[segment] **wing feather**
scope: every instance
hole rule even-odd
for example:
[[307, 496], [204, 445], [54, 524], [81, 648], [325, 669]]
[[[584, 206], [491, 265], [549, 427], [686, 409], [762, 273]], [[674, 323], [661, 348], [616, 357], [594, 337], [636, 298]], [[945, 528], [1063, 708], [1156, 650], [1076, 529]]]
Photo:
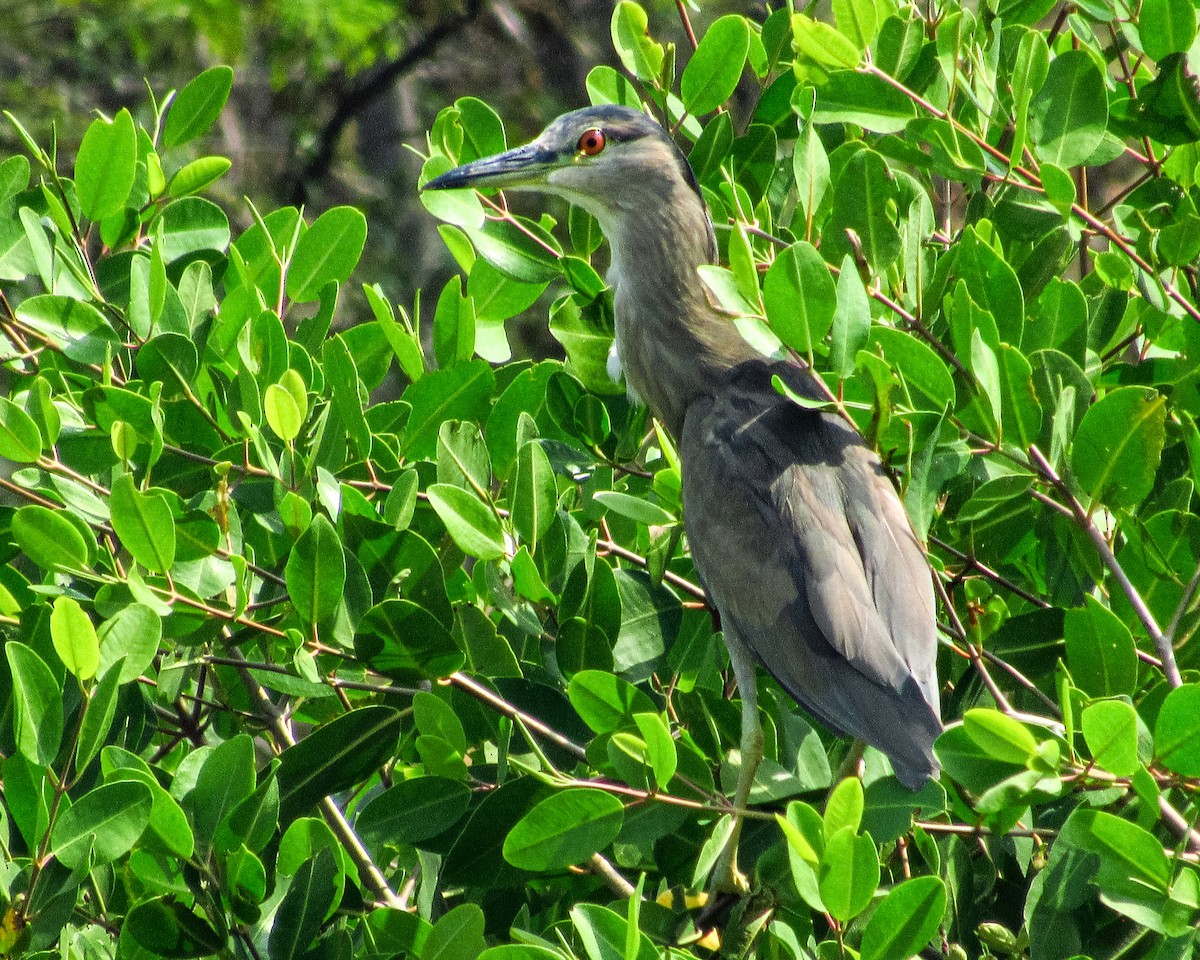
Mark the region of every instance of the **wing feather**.
[[853, 430], [830, 414], [803, 409], [778, 395], [770, 386], [770, 374], [781, 372], [808, 391], [807, 375], [790, 364], [754, 361], [737, 369], [716, 396], [697, 400], [687, 411], [682, 439], [685, 521], [695, 563], [726, 624], [794, 697], [831, 728], [860, 737], [888, 754], [902, 780], [916, 785], [937, 771], [931, 745], [940, 729], [935, 663], [936, 633], [932, 588], [924, 555], [911, 530], [904, 509], [875, 456]]

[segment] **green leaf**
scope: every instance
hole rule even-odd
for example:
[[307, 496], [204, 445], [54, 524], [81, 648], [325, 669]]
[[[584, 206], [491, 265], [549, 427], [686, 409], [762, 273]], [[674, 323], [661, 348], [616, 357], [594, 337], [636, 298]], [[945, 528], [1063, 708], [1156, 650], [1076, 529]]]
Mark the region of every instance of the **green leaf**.
[[63, 595], [54, 601], [50, 622], [51, 637], [56, 651], [66, 668], [80, 681], [86, 681], [95, 676], [99, 666], [99, 644], [96, 631], [90, 619], [76, 600]]
[[127, 109], [121, 109], [111, 122], [101, 119], [94, 120], [83, 138], [76, 160], [75, 171], [76, 190], [81, 210], [86, 217], [95, 222], [116, 214], [122, 210], [133, 186], [137, 159], [137, 142], [133, 119]]
[[845, 259], [856, 252], [847, 232], [851, 230], [858, 239], [858, 249], [875, 275], [883, 275], [902, 253], [902, 241], [894, 221], [899, 195], [896, 181], [882, 156], [874, 150], [860, 149], [852, 155], [836, 182], [832, 218], [826, 229], [826, 241], [830, 246], [823, 254], [833, 260], [843, 255], [843, 272], [839, 282], [845, 278]]
[[340, 896], [339, 872], [334, 852], [329, 849], [322, 849], [300, 867], [281, 901], [268, 937], [267, 954], [269, 960], [300, 960], [308, 951], [330, 911], [335, 907]]
[[611, 22], [611, 35], [614, 48], [627, 70], [640, 80], [653, 83], [659, 79], [663, 65], [664, 53], [662, 45], [655, 42], [649, 37], [647, 13], [640, 5], [630, 0], [622, 0], [614, 10]]
[[1072, 464], [1080, 485], [1091, 497], [1114, 507], [1133, 506], [1145, 498], [1152, 488], [1165, 441], [1166, 401], [1164, 396], [1152, 388], [1131, 386], [1113, 389], [1088, 409], [1076, 432], [1072, 448]]
[[92, 687], [88, 696], [76, 746], [75, 768], [78, 774], [83, 774], [91, 762], [102, 748], [109, 733], [115, 716], [121, 677], [118, 665], [114, 664], [102, 674], [100, 681]]
[[1073, 813], [1061, 831], [1059, 841], [1098, 854], [1100, 859], [1096, 882], [1103, 894], [1144, 897], [1153, 892], [1166, 893], [1169, 888], [1172, 870], [1161, 843], [1154, 835], [1133, 823], [1106, 812], [1081, 808]]
[[479, 256], [510, 280], [530, 284], [544, 284], [561, 276], [557, 260], [562, 253], [554, 236], [533, 221], [518, 218], [515, 222], [494, 219], [486, 221], [482, 229], [463, 228]]
[[218, 745], [205, 758], [197, 776], [195, 788], [186, 799], [190, 802], [196, 847], [205, 852], [211, 848], [220, 826], [240, 802], [253, 793], [255, 786], [254, 751], [253, 742], [247, 734], [242, 733]]
[[96, 308], [87, 302], [55, 294], [41, 294], [24, 299], [15, 309], [19, 320], [42, 336], [71, 359], [81, 363], [97, 365], [105, 363], [118, 347], [118, 339], [111, 325]]
[[154, 572], [163, 573], [169, 570], [174, 562], [176, 543], [174, 520], [165, 496], [159, 493], [143, 493], [136, 489], [132, 475], [127, 473], [120, 476], [113, 484], [110, 502], [112, 524], [114, 531], [135, 560]]
[[1137, 685], [1137, 656], [1133, 638], [1128, 628], [1116, 614], [1089, 595], [1084, 608], [1067, 610], [1064, 622], [1064, 634], [1068, 664], [1075, 684], [1094, 698], [1133, 694]]
[[143, 783], [132, 781], [119, 781], [97, 787], [84, 795], [58, 818], [51, 833], [51, 850], [60, 862], [73, 870], [89, 862], [89, 855], [95, 865], [113, 862], [129, 851], [138, 840], [149, 823], [152, 806], [151, 792]]
[[820, 862], [818, 881], [821, 898], [831, 916], [842, 922], [848, 921], [863, 911], [870, 902], [878, 885], [880, 876], [877, 850], [869, 834], [856, 835], [854, 827], [845, 826], [829, 838]]
[[421, 952], [421, 960], [475, 960], [486, 946], [484, 938], [485, 918], [483, 910], [475, 903], [462, 903], [452, 909], [438, 919], [429, 935]]
[[1018, 721], [995, 710], [984, 708], [974, 708], [966, 711], [963, 718], [963, 728], [972, 741], [994, 759], [1006, 763], [1024, 764], [1037, 754], [1037, 742], [1031, 733]]
[[315, 624], [324, 620], [334, 612], [342, 598], [346, 582], [346, 565], [341, 541], [335, 528], [323, 513], [318, 513], [291, 550], [285, 570], [285, 578], [289, 593], [300, 617], [306, 624]]
[[443, 624], [428, 610], [409, 600], [389, 599], [371, 608], [359, 623], [355, 639], [355, 650], [359, 657], [375, 670], [402, 680], [437, 679], [451, 675], [465, 663], [465, 656]]
[[900, 133], [917, 115], [911, 99], [878, 76], [853, 70], [834, 70], [825, 83], [819, 87], [812, 117], [814, 123], [852, 123], [879, 134]]
[[163, 133], [163, 142], [166, 147], [175, 147], [204, 134], [218, 118], [230, 94], [234, 77], [233, 70], [226, 66], [216, 66], [204, 71], [184, 86], [172, 101]]
[[286, 289], [289, 297], [298, 302], [308, 302], [318, 299], [322, 288], [329, 282], [345, 283], [357, 264], [364, 248], [367, 234], [366, 218], [358, 209], [347, 206], [338, 206], [326, 211], [301, 235], [288, 267]]
[[1108, 101], [1102, 76], [1090, 52], [1083, 50], [1069, 50], [1060, 54], [1051, 62], [1045, 82], [1030, 104], [1029, 133], [1036, 146], [1039, 158], [1066, 169], [1086, 162], [1101, 144], [1108, 122]]
[[945, 363], [931, 347], [906, 332], [883, 326], [873, 326], [870, 331], [868, 349], [881, 350], [885, 359], [903, 379], [915, 408], [938, 413], [955, 404], [956, 392], [954, 381]]
[[611, 672], [597, 670], [581, 670], [572, 676], [567, 692], [572, 705], [588, 727], [598, 734], [608, 733], [633, 722], [635, 714], [656, 712], [654, 704], [647, 695], [636, 687]]
[[1194, 39], [1197, 27], [1195, 6], [1188, 0], [1142, 0], [1138, 21], [1138, 30], [1145, 53], [1154, 60], [1160, 60], [1173, 53], [1187, 53]]
[[1082, 731], [1094, 761], [1102, 769], [1118, 776], [1131, 776], [1139, 767], [1137, 749], [1137, 714], [1131, 705], [1119, 700], [1100, 700], [1086, 707], [1081, 716]]
[[857, 353], [865, 343], [870, 332], [870, 307], [865, 288], [852, 258], [847, 254], [843, 260], [836, 288], [837, 306], [833, 318], [830, 360], [832, 368], [838, 377], [844, 379], [852, 375], [855, 367]]
[[481, 359], [455, 365], [449, 369], [429, 372], [404, 392], [404, 400], [412, 406], [401, 450], [407, 456], [415, 458], [431, 458], [435, 452], [437, 434], [443, 421], [449, 419], [477, 421], [485, 417], [488, 401], [495, 386], [495, 377], [490, 365]]
[[815, 349], [823, 342], [832, 325], [837, 305], [837, 295], [835, 285], [822, 257], [810, 243], [799, 241], [779, 253], [763, 278], [763, 300], [771, 327], [784, 343], [811, 360]]
[[849, 39], [861, 50], [865, 50], [873, 41], [878, 31], [881, 17], [874, 0], [833, 0], [833, 10], [835, 23], [839, 32]]
[[551, 464], [541, 444], [535, 439], [523, 444], [517, 453], [509, 496], [513, 526], [521, 540], [535, 550], [540, 539], [546, 534], [554, 520], [557, 507], [557, 488]]
[[139, 902], [127, 914], [122, 932], [132, 938], [134, 944], [156, 956], [172, 960], [189, 960], [218, 953], [223, 949], [224, 940], [213, 928], [182, 903], [157, 898]]
[[454, 542], [463, 552], [483, 560], [498, 559], [505, 555], [505, 542], [500, 520], [492, 509], [471, 492], [449, 484], [431, 484], [427, 490], [428, 501], [442, 521]]
[[282, 753], [276, 775], [280, 786], [280, 820], [285, 823], [306, 812], [323, 797], [359, 783], [392, 756], [400, 732], [401, 714], [392, 708], [381, 705], [370, 705], [355, 709], [328, 722]]
[[188, 163], [173, 175], [167, 187], [168, 196], [175, 198], [198, 193], [223, 176], [231, 167], [231, 162], [228, 158], [219, 156], [208, 156], [198, 158]]
[[823, 819], [825, 837], [827, 842], [844, 827], [851, 827], [856, 833], [862, 822], [864, 795], [861, 781], [856, 777], [845, 777], [831, 792], [827, 801]]
[[853, 69], [859, 65], [861, 54], [852, 41], [832, 26], [824, 22], [812, 19], [802, 14], [795, 14], [792, 18], [792, 42], [797, 55], [796, 62], [798, 72], [806, 61], [814, 64], [825, 72], [839, 67]]
[[372, 799], [360, 812], [355, 822], [356, 828], [367, 844], [418, 844], [442, 833], [459, 821], [468, 809], [471, 794], [466, 784], [442, 777], [423, 776], [398, 783]]
[[48, 571], [60, 569], [69, 570], [83, 570], [88, 568], [90, 551], [87, 543], [77, 528], [62, 512], [37, 505], [29, 505], [19, 508], [11, 521], [11, 531], [21, 551], [34, 563]]
[[615, 491], [600, 490], [593, 493], [593, 499], [607, 510], [632, 520], [651, 526], [667, 525], [676, 522], [676, 518], [661, 507], [643, 498]]
[[13, 705], [12, 715], [13, 731], [18, 751], [32, 764], [47, 766], [52, 764], [57, 754], [62, 736], [64, 723], [62, 691], [51, 670], [33, 649], [15, 640], [7, 640], [4, 649], [11, 670]]
[[146, 604], [135, 602], [122, 608], [101, 624], [97, 631], [99, 644], [99, 672], [106, 675], [111, 666], [122, 660], [119, 682], [125, 684], [135, 680], [153, 663], [162, 635], [162, 621], [158, 614]]
[[18, 463], [32, 463], [37, 461], [42, 449], [42, 437], [36, 422], [19, 406], [6, 398], [0, 398], [0, 457]]
[[946, 891], [942, 880], [935, 876], [924, 876], [905, 881], [893, 888], [874, 910], [863, 934], [861, 949], [862, 960], [904, 960], [921, 952], [938, 932], [946, 910]]
[[503, 844], [504, 859], [518, 868], [540, 872], [558, 871], [587, 860], [596, 852], [607, 847], [619, 833], [623, 819], [623, 805], [617, 797], [603, 790], [587, 788], [569, 788], [553, 794], [533, 808], [509, 832]]
[[263, 399], [263, 407], [268, 425], [277, 436], [286, 443], [291, 443], [299, 433], [303, 423], [299, 408], [291, 394], [279, 384], [275, 383], [267, 386]]
[[657, 713], [644, 712], [634, 714], [634, 720], [645, 746], [645, 759], [652, 770], [657, 787], [661, 790], [666, 790], [669, 783], [674, 776], [678, 765], [678, 753], [669, 728], [661, 716]]
[[749, 30], [745, 18], [738, 15], [725, 15], [714, 21], [705, 33], [684, 70], [679, 83], [684, 106], [694, 115], [708, 114], [720, 106], [734, 93], [744, 67], [750, 39]]
[[1160, 761], [1169, 769], [1185, 777], [1200, 776], [1200, 684], [1189, 683], [1171, 691], [1163, 702], [1155, 724], [1155, 752]]
[[202, 198], [191, 196], [174, 200], [162, 210], [161, 219], [163, 231], [161, 249], [163, 259], [169, 264], [182, 257], [207, 251], [223, 252], [229, 247], [230, 231], [228, 219], [222, 210], [214, 204]]

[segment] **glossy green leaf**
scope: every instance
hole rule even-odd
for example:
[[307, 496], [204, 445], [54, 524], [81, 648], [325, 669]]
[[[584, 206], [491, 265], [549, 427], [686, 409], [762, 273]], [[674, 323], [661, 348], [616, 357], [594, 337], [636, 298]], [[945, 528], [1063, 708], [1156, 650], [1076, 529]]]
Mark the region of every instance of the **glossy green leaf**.
[[1146, 54], [1154, 60], [1160, 60], [1173, 53], [1186, 53], [1195, 38], [1197, 27], [1195, 6], [1186, 0], [1143, 0], [1138, 19], [1138, 31]]
[[819, 88], [812, 119], [818, 123], [853, 123], [879, 134], [900, 133], [917, 115], [911, 99], [874, 74], [862, 73], [855, 70], [835, 70], [829, 76], [828, 81]]
[[164, 208], [161, 215], [163, 228], [162, 256], [168, 264], [182, 257], [207, 251], [223, 252], [229, 247], [230, 231], [228, 219], [221, 209], [209, 201], [199, 197], [184, 197], [173, 201]]
[[510, 831], [504, 841], [503, 855], [510, 864], [520, 868], [540, 872], [558, 871], [587, 860], [596, 852], [602, 850], [617, 837], [623, 818], [623, 805], [617, 797], [603, 790], [587, 788], [573, 788], [556, 792], [533, 808]]
[[1083, 50], [1070, 50], [1060, 54], [1051, 61], [1045, 83], [1032, 101], [1030, 109], [1029, 132], [1040, 158], [1064, 168], [1076, 166], [1085, 162], [1100, 145], [1107, 127], [1108, 111], [1103, 77], [1089, 53]]
[[943, 881], [934, 875], [907, 880], [893, 888], [874, 910], [863, 933], [861, 953], [863, 960], [904, 960], [921, 952], [938, 932], [946, 910], [946, 890]]
[[172, 101], [163, 134], [164, 145], [168, 147], [178, 146], [206, 133], [219, 116], [231, 92], [234, 76], [233, 70], [226, 66], [215, 66], [204, 71], [184, 86]]
[[1167, 768], [1183, 776], [1190, 777], [1200, 776], [1200, 684], [1189, 683], [1171, 691], [1163, 702], [1155, 724], [1155, 754]]
[[1082, 731], [1094, 761], [1100, 768], [1118, 776], [1131, 776], [1138, 768], [1137, 743], [1137, 715], [1132, 706], [1120, 700], [1100, 700], [1086, 707], [1081, 716]]
[[504, 534], [498, 516], [485, 503], [472, 493], [459, 487], [448, 484], [431, 484], [426, 491], [429, 501], [457, 546], [466, 553], [484, 560], [501, 558], [505, 552]]
[[255, 785], [255, 776], [253, 744], [248, 735], [241, 734], [213, 748], [205, 758], [197, 776], [195, 788], [189, 796], [196, 844], [201, 851], [210, 849], [220, 826], [236, 805], [253, 792]]
[[222, 938], [211, 926], [183, 904], [161, 898], [140, 901], [132, 908], [126, 918], [125, 931], [137, 946], [168, 960], [189, 960], [210, 955], [222, 948]]
[[640, 80], [653, 82], [658, 79], [662, 69], [664, 54], [662, 46], [649, 37], [647, 14], [641, 5], [631, 0], [621, 0], [614, 9], [611, 24], [611, 33], [613, 45], [625, 68]]
[[583, 720], [595, 733], [601, 734], [610, 732], [633, 721], [635, 713], [656, 713], [654, 705], [648, 696], [636, 687], [612, 673], [596, 670], [581, 670], [572, 677], [567, 692], [572, 705]]
[[20, 508], [13, 517], [11, 524], [12, 534], [22, 552], [33, 562], [47, 571], [58, 569], [73, 570], [87, 569], [89, 562], [89, 548], [78, 528], [59, 511], [36, 505], [29, 505]]
[[539, 539], [546, 534], [554, 520], [557, 506], [557, 487], [550, 462], [540, 443], [534, 440], [524, 443], [517, 452], [515, 467], [510, 494], [510, 507], [513, 525], [521, 539], [532, 549], [536, 549]]
[[185, 165], [171, 177], [167, 189], [168, 195], [174, 198], [198, 193], [225, 175], [231, 167], [231, 162], [227, 157], [213, 156], [199, 157]]
[[299, 302], [308, 302], [318, 299], [322, 288], [329, 282], [345, 283], [358, 262], [366, 242], [367, 225], [365, 216], [354, 207], [340, 206], [327, 210], [301, 235], [288, 267], [286, 287], [288, 296]]
[[117, 700], [120, 687], [121, 673], [117, 665], [113, 664], [109, 669], [103, 672], [100, 680], [90, 689], [76, 744], [75, 769], [80, 773], [84, 772], [103, 746], [112, 726], [116, 714]]
[[19, 320], [42, 336], [71, 359], [85, 364], [102, 364], [116, 351], [118, 339], [112, 327], [96, 307], [84, 301], [56, 294], [39, 294], [22, 301], [15, 309]]
[[173, 565], [176, 547], [175, 524], [166, 497], [159, 493], [143, 493], [136, 488], [132, 475], [127, 473], [120, 476], [113, 484], [110, 502], [113, 529], [125, 547], [140, 564], [155, 572], [167, 572]]
[[134, 602], [117, 611], [113, 616], [101, 623], [97, 631], [99, 643], [99, 669], [103, 675], [119, 660], [123, 660], [120, 675], [120, 684], [132, 682], [149, 667], [157, 653], [162, 634], [162, 620], [154, 610], [145, 604]]
[[818, 882], [821, 898], [832, 917], [844, 922], [860, 914], [870, 902], [880, 878], [878, 856], [874, 843], [869, 835], [856, 835], [853, 827], [845, 826], [828, 839], [820, 861]]
[[37, 424], [27, 412], [7, 398], [0, 398], [0, 457], [18, 463], [34, 463], [42, 453], [42, 437]]
[[847, 254], [843, 260], [836, 288], [837, 304], [832, 323], [831, 361], [835, 373], [843, 379], [853, 373], [858, 350], [864, 346], [870, 331], [870, 307], [865, 288], [852, 258]]
[[75, 599], [65, 596], [55, 599], [50, 620], [50, 631], [55, 650], [69, 672], [81, 681], [87, 681], [95, 676], [99, 667], [99, 643], [95, 629], [89, 617]]
[[475, 903], [462, 903], [447, 912], [437, 920], [421, 952], [421, 960], [475, 960], [485, 948], [484, 932], [486, 919], [483, 910]]
[[263, 407], [268, 425], [277, 436], [286, 443], [291, 443], [299, 434], [302, 424], [301, 413], [292, 395], [278, 383], [268, 385], [263, 397]]
[[403, 679], [429, 679], [449, 676], [464, 664], [465, 656], [446, 628], [430, 611], [406, 599], [392, 599], [373, 606], [360, 620], [354, 642], [357, 655], [375, 670]]
[[771, 327], [784, 343], [804, 356], [811, 358], [815, 349], [823, 342], [832, 325], [837, 305], [836, 288], [822, 257], [811, 245], [804, 241], [799, 241], [781, 251], [763, 278], [763, 300]]
[[458, 822], [467, 811], [471, 793], [464, 783], [442, 777], [423, 776], [398, 783], [372, 799], [360, 812], [356, 821], [356, 827], [366, 843], [418, 844], [440, 834]]
[[749, 30], [744, 17], [731, 14], [719, 18], [710, 25], [684, 69], [680, 83], [681, 94], [685, 107], [695, 115], [707, 114], [721, 106], [734, 92], [744, 67], [749, 45]]
[[1085, 608], [1067, 610], [1064, 623], [1067, 662], [1076, 685], [1093, 697], [1102, 697], [1134, 694], [1137, 682], [1137, 657], [1133, 638], [1128, 627], [1110, 610], [1093, 597], [1088, 595]]
[[48, 766], [54, 761], [60, 745], [64, 724], [62, 691], [51, 670], [33, 649], [15, 640], [8, 640], [4, 647], [12, 677], [13, 704], [12, 715], [13, 733], [18, 751], [32, 764]]
[[300, 960], [308, 951], [328, 914], [336, 905], [340, 894], [336, 859], [332, 850], [324, 849], [303, 864], [295, 875], [280, 904], [267, 944], [268, 960]]
[[336, 718], [318, 728], [281, 754], [277, 777], [280, 787], [280, 818], [285, 823], [304, 813], [322, 798], [359, 782], [392, 755], [400, 730], [401, 715], [394, 709], [381, 705], [372, 705], [359, 708]]
[[80, 207], [84, 215], [93, 221], [102, 220], [122, 210], [134, 184], [137, 156], [136, 136], [133, 119], [128, 110], [122, 108], [111, 121], [99, 119], [92, 122], [81, 143], [75, 164], [75, 181]]
[[95, 864], [110, 863], [127, 853], [139, 839], [150, 821], [152, 799], [150, 791], [144, 784], [134, 781], [119, 781], [97, 787], [85, 794], [59, 817], [51, 832], [51, 850], [59, 861], [73, 869], [87, 863], [90, 857]]
[[1072, 447], [1072, 464], [1080, 484], [1089, 495], [1112, 506], [1131, 506], [1141, 501], [1150, 492], [1160, 461], [1165, 439], [1166, 401], [1156, 390], [1145, 387], [1122, 387], [1110, 391], [1087, 410], [1076, 433]]
[[314, 624], [322, 621], [333, 613], [342, 597], [346, 582], [346, 566], [341, 542], [336, 530], [324, 514], [318, 513], [291, 550], [285, 570], [285, 577], [289, 593], [299, 615], [306, 623]]
[[982, 708], [967, 710], [963, 718], [964, 729], [971, 740], [993, 758], [1002, 762], [1023, 764], [1036, 755], [1037, 742], [1029, 731], [1016, 720], [995, 710]]

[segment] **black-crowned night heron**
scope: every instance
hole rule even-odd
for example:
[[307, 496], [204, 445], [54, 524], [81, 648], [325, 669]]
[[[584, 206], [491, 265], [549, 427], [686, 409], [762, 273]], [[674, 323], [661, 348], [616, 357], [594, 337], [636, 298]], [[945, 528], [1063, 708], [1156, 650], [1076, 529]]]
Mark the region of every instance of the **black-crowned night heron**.
[[[682, 463], [685, 526], [695, 566], [720, 618], [743, 705], [741, 764], [734, 805], [744, 810], [763, 748], [753, 664], [760, 662], [794, 698], [834, 732], [855, 735], [888, 755], [899, 781], [915, 790], [940, 771], [931, 747], [940, 730], [934, 598], [927, 560], [877, 456], [848, 424], [832, 413], [801, 407], [772, 388], [773, 375], [803, 396], [821, 397], [809, 372], [790, 360], [765, 358], [740, 335], [730, 316], [712, 301], [696, 269], [717, 259], [714, 234], [698, 185], [684, 156], [658, 123], [632, 108], [599, 105], [560, 116], [533, 143], [458, 167], [426, 184], [426, 189], [499, 188], [539, 190], [561, 196], [595, 216], [610, 245], [617, 351], [630, 393], [643, 401], [677, 440]], [[737, 881], [736, 842], [740, 818], [735, 817], [732, 837], [714, 873], [715, 882]]]

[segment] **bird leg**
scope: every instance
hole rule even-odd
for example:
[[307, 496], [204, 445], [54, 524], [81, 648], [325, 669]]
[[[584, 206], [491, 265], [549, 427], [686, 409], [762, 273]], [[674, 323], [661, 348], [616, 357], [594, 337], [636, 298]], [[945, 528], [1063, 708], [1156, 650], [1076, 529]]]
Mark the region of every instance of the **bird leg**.
[[714, 892], [732, 892], [745, 893], [749, 891], [748, 879], [737, 867], [737, 850], [743, 821], [755, 775], [763, 756], [764, 742], [762, 729], [758, 714], [754, 658], [741, 642], [727, 629], [724, 635], [742, 702], [742, 727], [739, 774], [734, 796], [733, 827], [730, 836], [713, 869], [710, 884]]

